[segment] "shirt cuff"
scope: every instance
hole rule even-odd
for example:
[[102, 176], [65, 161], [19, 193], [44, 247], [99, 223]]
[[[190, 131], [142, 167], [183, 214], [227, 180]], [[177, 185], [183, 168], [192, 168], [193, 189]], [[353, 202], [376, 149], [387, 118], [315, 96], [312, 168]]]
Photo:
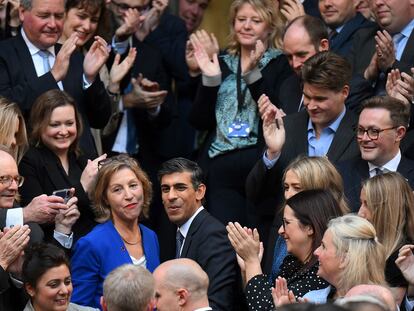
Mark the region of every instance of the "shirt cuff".
[[220, 85], [221, 83], [221, 77], [222, 79], [221, 73], [219, 74], [214, 76], [210, 76], [202, 75], [202, 85], [204, 86], [211, 87], [215, 87]]
[[17, 225], [23, 225], [24, 220], [23, 219], [23, 209], [21, 208], [13, 208], [7, 210], [6, 219], [6, 227], [9, 227]]
[[272, 169], [280, 157], [280, 155], [279, 155], [274, 159], [271, 160], [267, 158], [266, 151], [265, 151], [262, 158], [265, 165], [268, 170]]
[[68, 237], [68, 235], [61, 233], [55, 230], [53, 235], [54, 237], [64, 248], [69, 249], [72, 247], [73, 241], [73, 231]]
[[127, 40], [118, 42], [115, 42], [115, 35], [112, 39], [112, 43], [111, 44], [113, 49], [117, 54], [121, 54], [122, 55], [126, 52], [129, 47], [129, 37]]
[[255, 83], [257, 81], [262, 78], [262, 75], [260, 69], [256, 66], [255, 68], [248, 72], [243, 75], [243, 78], [248, 85]]
[[85, 90], [89, 88], [92, 84], [93, 82], [91, 83], [87, 81], [85, 74], [83, 74], [83, 89]]

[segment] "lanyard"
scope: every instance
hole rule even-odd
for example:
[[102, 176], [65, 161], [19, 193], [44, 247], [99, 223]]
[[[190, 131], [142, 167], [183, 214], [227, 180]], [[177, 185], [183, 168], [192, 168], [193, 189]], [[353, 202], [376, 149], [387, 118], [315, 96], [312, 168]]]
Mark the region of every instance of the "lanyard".
[[244, 104], [245, 99], [247, 90], [247, 84], [245, 87], [243, 91], [242, 92], [241, 85], [241, 79], [242, 81], [241, 74], [241, 55], [239, 58], [238, 64], [236, 77], [237, 93], [238, 109], [236, 110], [240, 113]]

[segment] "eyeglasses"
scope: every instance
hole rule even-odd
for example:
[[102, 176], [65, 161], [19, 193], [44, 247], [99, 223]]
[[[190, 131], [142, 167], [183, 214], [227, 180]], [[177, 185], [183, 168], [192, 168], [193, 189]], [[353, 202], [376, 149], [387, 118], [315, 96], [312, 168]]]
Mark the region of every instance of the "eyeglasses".
[[150, 5], [149, 4], [141, 6], [129, 6], [128, 4], [122, 3], [117, 3], [116, 1], [112, 0], [111, 3], [115, 5], [120, 11], [125, 11], [129, 9], [135, 9], [141, 13], [144, 13], [148, 11], [150, 7]]
[[107, 158], [98, 162], [98, 171], [101, 170], [102, 167], [110, 163], [115, 162], [119, 162], [127, 164], [131, 163], [131, 161], [135, 161], [133, 159], [126, 154], [119, 154], [121, 155], [114, 156], [110, 158]]
[[378, 140], [380, 133], [388, 130], [395, 129], [398, 127], [396, 126], [392, 127], [383, 129], [370, 128], [366, 129], [362, 127], [358, 127], [355, 129], [356, 133], [358, 139], [362, 139], [365, 133], [367, 133], [368, 137], [372, 140]]
[[13, 181], [15, 181], [18, 187], [22, 186], [22, 185], [24, 181], [24, 177], [22, 176], [17, 175], [17, 176], [3, 175], [5, 176], [0, 176], [0, 183], [6, 186], [6, 187], [10, 187]]
[[297, 219], [290, 219], [282, 218], [282, 224], [284, 231], [286, 230], [286, 226], [290, 224], [290, 223], [296, 221], [300, 221]]

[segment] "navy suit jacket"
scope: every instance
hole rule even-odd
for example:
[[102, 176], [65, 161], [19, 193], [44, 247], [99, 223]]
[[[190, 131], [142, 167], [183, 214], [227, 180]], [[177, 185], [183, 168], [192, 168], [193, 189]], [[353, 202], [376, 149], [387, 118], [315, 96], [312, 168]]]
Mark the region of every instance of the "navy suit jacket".
[[[39, 77], [37, 76], [33, 61], [28, 48], [20, 33], [15, 37], [0, 42], [0, 95], [4, 96], [17, 103], [26, 117], [29, 115], [32, 106], [37, 97], [49, 90], [59, 88], [51, 72], [49, 72]], [[93, 158], [96, 156], [96, 152], [90, 131], [90, 127], [99, 128], [103, 128], [107, 123], [111, 114], [110, 100], [102, 83], [98, 77], [88, 89], [83, 90], [83, 55], [79, 52], [75, 51], [71, 56], [69, 69], [65, 78], [62, 82], [65, 91], [74, 98], [83, 120], [84, 130], [81, 139], [81, 149], [88, 157]], [[55, 48], [56, 56], [62, 46], [56, 43]]]
[[210, 282], [208, 292], [210, 306], [215, 310], [234, 310], [234, 305], [236, 282], [236, 271], [237, 266], [235, 253], [228, 239], [226, 230], [223, 224], [213, 217], [204, 209], [196, 216], [191, 224], [185, 240], [180, 258], [190, 258], [197, 262], [207, 274]]
[[[100, 298], [103, 293], [103, 283], [105, 278], [111, 271], [124, 264], [131, 264], [132, 260], [119, 234], [110, 220], [104, 223], [96, 226], [89, 234], [82, 238], [76, 243], [71, 262], [71, 272], [74, 290], [71, 301], [81, 305], [100, 308]], [[152, 230], [140, 224], [140, 228], [142, 237], [142, 245], [146, 259], [146, 267], [152, 273], [159, 264], [159, 248], [157, 236]]]
[[[358, 212], [360, 205], [360, 194], [361, 188], [363, 181], [369, 178], [369, 169], [368, 162], [359, 157], [344, 162], [337, 165], [338, 169], [342, 176], [344, 183], [344, 188], [347, 199], [352, 212]], [[412, 188], [414, 189], [414, 161], [408, 159], [403, 156], [397, 168], [397, 172], [398, 172], [406, 178]]]

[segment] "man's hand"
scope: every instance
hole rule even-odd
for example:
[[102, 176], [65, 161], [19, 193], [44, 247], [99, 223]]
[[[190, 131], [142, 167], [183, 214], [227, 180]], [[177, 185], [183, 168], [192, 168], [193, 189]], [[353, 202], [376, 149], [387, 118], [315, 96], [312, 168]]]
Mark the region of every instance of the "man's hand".
[[53, 222], [57, 213], [59, 213], [60, 208], [64, 210], [68, 208], [64, 203], [64, 199], [58, 196], [48, 196], [42, 193], [42, 195], [35, 197], [27, 206], [23, 208], [23, 219], [24, 223], [35, 222], [40, 224]]
[[76, 49], [76, 44], [78, 40], [77, 35], [75, 31], [64, 43], [61, 48], [57, 55], [56, 54], [55, 62], [51, 70], [51, 74], [52, 74], [56, 82], [62, 81], [66, 76], [69, 66], [70, 62], [70, 58], [72, 54]]
[[[393, 97], [402, 101], [407, 105], [411, 104], [414, 97], [414, 77], [404, 72], [401, 75], [398, 69], [394, 69], [388, 74], [386, 86], [386, 91], [389, 96]], [[414, 71], [414, 67], [410, 70]]]
[[369, 81], [373, 81], [376, 80], [379, 74], [378, 59], [378, 57], [377, 52], [375, 52], [372, 57], [370, 63], [366, 69], [365, 70], [364, 74], [364, 78]]
[[109, 52], [108, 50], [106, 41], [102, 38], [98, 36], [95, 36], [95, 40], [91, 47], [85, 56], [83, 66], [83, 68], [86, 79], [89, 83], [93, 83], [100, 70], [105, 63], [109, 56]]
[[107, 154], [104, 154], [93, 160], [88, 159], [87, 164], [83, 171], [81, 175], [80, 181], [84, 190], [88, 195], [90, 198], [91, 196], [91, 191], [94, 187], [95, 185], [98, 172], [98, 166], [99, 162], [107, 158]]
[[154, 0], [152, 3], [152, 7], [149, 12], [145, 14], [145, 19], [137, 29], [135, 35], [138, 40], [142, 41], [153, 31], [158, 27], [161, 15], [162, 15], [168, 5], [168, 0]]
[[414, 245], [408, 244], [403, 246], [402, 246], [399, 251], [398, 257], [395, 262], [398, 267], [401, 271], [405, 279], [412, 285], [414, 284], [414, 255], [413, 253]]
[[[60, 210], [55, 219], [55, 231], [68, 235], [72, 233], [72, 227], [76, 222], [80, 216], [80, 213], [78, 209], [77, 204], [78, 200], [77, 197], [72, 197], [67, 203], [67, 209], [65, 210]], [[74, 188], [70, 189], [74, 192], [75, 190]]]
[[123, 96], [123, 101], [125, 109], [126, 108], [155, 109], [163, 103], [168, 92], [164, 90], [159, 90], [159, 86], [158, 83], [149, 80], [142, 77], [142, 75], [139, 75], [136, 80], [135, 78], [131, 79], [131, 83], [134, 89], [129, 93]]
[[110, 75], [110, 79], [108, 87], [108, 90], [113, 93], [120, 93], [120, 82], [125, 76], [133, 65], [136, 57], [137, 52], [135, 48], [130, 48], [127, 56], [121, 63], [120, 61], [121, 57], [120, 54], [116, 54], [114, 61], [109, 74]]
[[284, 145], [286, 136], [285, 131], [283, 120], [285, 113], [272, 104], [269, 99], [266, 95], [262, 95], [258, 100], [259, 108], [259, 113], [261, 112], [263, 123], [263, 133], [267, 148], [266, 154], [268, 159], [272, 160], [279, 156]]
[[118, 41], [125, 41], [128, 37], [136, 32], [145, 18], [144, 16], [140, 16], [140, 14], [138, 10], [137, 9], [133, 9], [129, 8], [124, 14], [123, 19], [124, 19], [122, 24], [116, 29], [115, 34], [115, 40]]
[[378, 68], [383, 72], [387, 72], [388, 69], [391, 68], [395, 61], [395, 52], [394, 43], [392, 38], [390, 34], [385, 30], [381, 31], [378, 31], [375, 37], [376, 45], [376, 51], [378, 58]]
[[10, 15], [9, 26], [14, 27], [16, 27], [20, 26], [21, 23], [19, 18], [19, 14], [20, 0], [8, 0], [8, 2], [10, 5]]
[[18, 257], [27, 245], [29, 241], [30, 228], [26, 225], [22, 226], [18, 225], [11, 228], [5, 228], [4, 232], [0, 232], [0, 266], [6, 271], [9, 267]]
[[297, 0], [284, 0], [282, 6], [281, 4], [280, 11], [281, 13], [286, 19], [288, 23], [297, 17], [302, 16], [306, 15], [305, 14], [304, 8], [301, 2]]

